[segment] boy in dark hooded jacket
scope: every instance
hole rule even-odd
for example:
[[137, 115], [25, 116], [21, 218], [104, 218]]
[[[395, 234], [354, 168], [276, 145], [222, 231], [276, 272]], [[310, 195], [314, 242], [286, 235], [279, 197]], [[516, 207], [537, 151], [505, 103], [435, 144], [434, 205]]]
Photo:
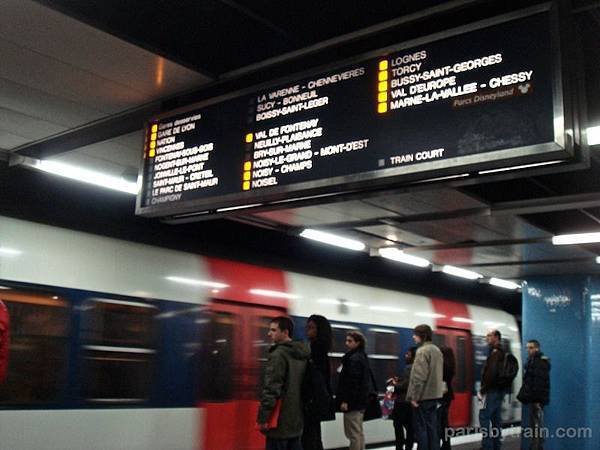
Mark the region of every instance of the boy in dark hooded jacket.
[[[266, 450], [302, 450], [300, 439], [303, 431], [303, 412], [301, 394], [302, 382], [310, 354], [309, 350], [303, 343], [292, 341], [293, 331], [293, 322], [287, 317], [281, 316], [273, 319], [268, 334], [274, 344], [270, 349], [266, 366], [263, 389], [261, 395], [257, 421], [259, 428], [266, 436]], [[269, 421], [278, 400], [282, 401], [277, 425], [274, 429], [269, 427]]]

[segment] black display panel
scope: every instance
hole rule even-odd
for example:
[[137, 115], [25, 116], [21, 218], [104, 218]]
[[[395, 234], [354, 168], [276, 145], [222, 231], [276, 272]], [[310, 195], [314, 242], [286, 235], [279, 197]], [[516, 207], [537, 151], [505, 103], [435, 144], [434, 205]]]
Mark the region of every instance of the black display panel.
[[521, 162], [533, 162], [568, 157], [570, 152], [563, 146], [564, 130], [559, 118], [564, 116], [557, 49], [553, 40], [550, 11], [538, 12], [498, 23], [472, 25], [468, 31], [401, 49], [383, 50], [360, 61], [264, 89], [194, 106], [151, 120], [147, 128], [141, 186], [136, 213], [149, 216], [172, 216], [246, 205], [262, 204], [283, 199], [335, 193], [351, 189], [365, 189], [474, 170], [506, 167]]

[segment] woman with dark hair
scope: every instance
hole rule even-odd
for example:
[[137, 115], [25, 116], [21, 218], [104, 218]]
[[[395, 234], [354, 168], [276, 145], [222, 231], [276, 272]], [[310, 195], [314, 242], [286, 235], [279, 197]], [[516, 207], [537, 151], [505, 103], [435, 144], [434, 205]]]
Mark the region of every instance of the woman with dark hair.
[[393, 383], [395, 398], [394, 408], [392, 412], [392, 416], [395, 434], [395, 446], [396, 450], [412, 450], [414, 442], [414, 436], [412, 410], [412, 405], [406, 399], [412, 365], [416, 356], [417, 347], [410, 347], [406, 352], [404, 356], [405, 362], [405, 367], [402, 376], [395, 377], [387, 382]]
[[[307, 319], [306, 326], [306, 335], [310, 343], [312, 364], [318, 369], [322, 376], [326, 386], [327, 391], [331, 396], [330, 367], [329, 353], [332, 347], [332, 331], [330, 323], [324, 316], [318, 315], [312, 315]], [[330, 415], [326, 417], [307, 417], [305, 414], [304, 423], [304, 428], [302, 438], [302, 444], [303, 450], [323, 450], [321, 430], [321, 420], [335, 420], [335, 412], [332, 407]]]
[[365, 450], [365, 439], [363, 429], [364, 412], [367, 407], [368, 399], [371, 389], [370, 370], [367, 356], [365, 352], [366, 340], [363, 334], [357, 331], [351, 331], [347, 333], [345, 343], [348, 351], [342, 359], [342, 367], [339, 378], [336, 400], [340, 411], [344, 412], [344, 432], [350, 443], [349, 450]]

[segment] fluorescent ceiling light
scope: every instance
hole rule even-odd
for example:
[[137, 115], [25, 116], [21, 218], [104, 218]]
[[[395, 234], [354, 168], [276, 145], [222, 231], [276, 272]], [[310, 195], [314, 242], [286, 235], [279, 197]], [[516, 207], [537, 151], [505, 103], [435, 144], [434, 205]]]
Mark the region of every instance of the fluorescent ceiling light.
[[593, 233], [570, 234], [562, 235], [557, 235], [552, 238], [552, 243], [555, 245], [571, 245], [575, 244], [596, 243], [600, 242], [600, 232]]
[[493, 277], [489, 279], [490, 284], [495, 286], [500, 287], [507, 289], [518, 289], [521, 287], [519, 284], [506, 280]]
[[182, 277], [176, 276], [168, 276], [164, 278], [168, 279], [167, 280], [183, 284], [191, 285], [196, 286], [208, 287], [218, 289], [226, 288], [230, 286], [229, 285], [222, 283], [202, 280]]
[[138, 183], [128, 181], [120, 177], [105, 174], [93, 170], [82, 168], [59, 162], [50, 160], [39, 160], [31, 164], [27, 164], [27, 166], [42, 171], [75, 180], [106, 188], [137, 195], [139, 189]]
[[600, 264], [600, 256], [596, 257], [596, 263], [599, 264]]
[[296, 295], [283, 292], [270, 290], [260, 289], [251, 289], [248, 291], [252, 294], [262, 296], [278, 298], [292, 299], [296, 299], [301, 298]]
[[343, 237], [313, 229], [304, 229], [300, 235], [300, 236], [317, 241], [327, 244], [336, 246], [348, 249], [357, 251], [361, 251], [365, 249], [365, 244], [361, 242], [356, 240]]
[[324, 298], [322, 299], [318, 299], [317, 302], [319, 303], [326, 304], [341, 305], [345, 305], [351, 307], [356, 307], [361, 306], [359, 303], [342, 301], [335, 299], [328, 299]]
[[369, 309], [374, 311], [391, 312], [398, 313], [402, 313], [407, 311], [406, 309], [388, 306], [370, 306]]
[[407, 254], [400, 250], [392, 247], [382, 248], [378, 250], [379, 254], [384, 258], [407, 264], [415, 266], [424, 268], [429, 266], [430, 262], [423, 258]]
[[475, 280], [483, 277], [482, 275], [476, 272], [471, 271], [457, 267], [449, 265], [444, 265], [441, 271], [447, 274], [455, 276], [472, 280]]
[[504, 323], [490, 321], [486, 321], [485, 320], [484, 325], [492, 327], [497, 327], [497, 328], [506, 326], [506, 324]]
[[437, 313], [421, 312], [417, 312], [416, 311], [415, 316], [431, 318], [445, 318], [446, 316], [447, 315]]
[[593, 126], [595, 127], [591, 127], [587, 128], [587, 135], [588, 145], [596, 145], [600, 144], [600, 126]]
[[562, 160], [557, 160], [553, 161], [549, 161], [545, 162], [514, 166], [487, 170], [477, 172], [482, 175], [486, 174], [502, 172], [506, 171], [519, 170], [529, 168], [539, 167], [544, 166], [557, 164], [563, 162]]
[[474, 320], [468, 318], [460, 317], [452, 317], [452, 321], [462, 323], [469, 323], [471, 324], [475, 322]]
[[15, 249], [3, 247], [0, 247], [0, 255], [16, 256], [22, 254], [22, 251]]

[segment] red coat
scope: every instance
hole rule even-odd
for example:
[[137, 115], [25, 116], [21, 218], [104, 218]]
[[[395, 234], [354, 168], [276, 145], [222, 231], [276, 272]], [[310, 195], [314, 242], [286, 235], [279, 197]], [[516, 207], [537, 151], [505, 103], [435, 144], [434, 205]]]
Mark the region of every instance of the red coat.
[[5, 380], [7, 371], [9, 350], [10, 331], [10, 327], [9, 314], [6, 306], [0, 299], [0, 384]]

